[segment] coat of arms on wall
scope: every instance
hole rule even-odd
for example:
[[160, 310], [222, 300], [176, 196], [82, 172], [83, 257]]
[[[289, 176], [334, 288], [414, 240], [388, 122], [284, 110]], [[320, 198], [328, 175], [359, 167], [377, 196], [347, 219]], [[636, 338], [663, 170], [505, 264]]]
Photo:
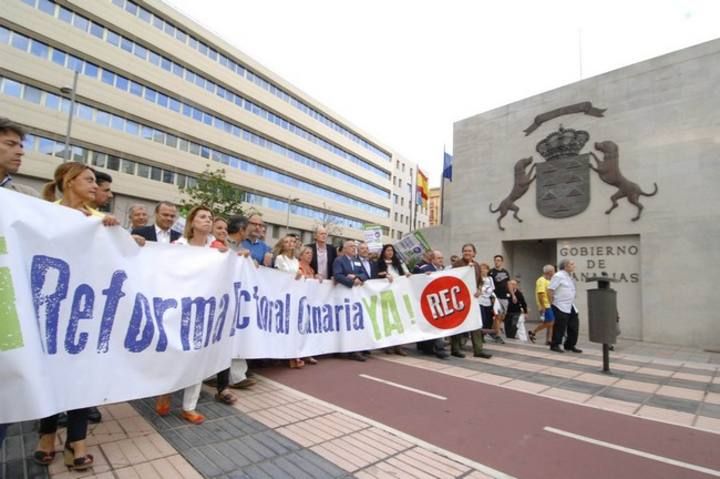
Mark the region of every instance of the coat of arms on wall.
[[[532, 157], [524, 158], [517, 161], [514, 167], [514, 184], [510, 193], [494, 210], [490, 203], [490, 213], [500, 213], [497, 219], [499, 229], [504, 230], [501, 221], [512, 210], [514, 219], [523, 222], [518, 215], [519, 207], [514, 203], [527, 192], [532, 182], [536, 179], [536, 206], [541, 215], [551, 218], [566, 218], [582, 213], [590, 203], [590, 170], [596, 171], [602, 181], [619, 189], [611, 196], [612, 206], [604, 213], [609, 214], [618, 206], [617, 200], [625, 198], [638, 209], [633, 221], [639, 220], [644, 206], [639, 202], [639, 196], [654, 196], [658, 190], [656, 183], [651, 193], [644, 192], [639, 185], [625, 178], [620, 171], [618, 146], [613, 141], [605, 141], [594, 144], [595, 149], [603, 155], [601, 160], [594, 152], [580, 153], [591, 137], [587, 131], [564, 128], [561, 124], [558, 129], [550, 134], [536, 145], [536, 150], [546, 161], [541, 163], [533, 163]], [[530, 134], [543, 123], [559, 116], [580, 112], [601, 118], [606, 109], [594, 108], [590, 102], [582, 102], [551, 111], [537, 116], [531, 126], [525, 130], [526, 136]]]

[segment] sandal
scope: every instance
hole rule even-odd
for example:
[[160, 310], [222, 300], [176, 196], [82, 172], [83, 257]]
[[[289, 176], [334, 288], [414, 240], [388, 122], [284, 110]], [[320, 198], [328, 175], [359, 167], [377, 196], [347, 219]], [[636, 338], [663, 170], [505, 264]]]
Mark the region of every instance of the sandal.
[[318, 361], [313, 357], [309, 357], [304, 360], [307, 364], [313, 365], [317, 365], [318, 363]]
[[49, 451], [35, 450], [32, 456], [33, 461], [37, 464], [41, 465], [46, 466], [52, 463], [56, 454], [56, 451], [47, 452]]
[[79, 471], [84, 471], [88, 469], [93, 466], [94, 459], [92, 454], [87, 454], [82, 457], [75, 458], [74, 453], [74, 449], [67, 443], [64, 450], [64, 458], [65, 464], [70, 470]]
[[156, 398], [156, 402], [155, 409], [156, 413], [160, 416], [166, 416], [170, 413], [171, 403], [171, 395], [164, 395]]
[[232, 406], [237, 402], [238, 398], [227, 390], [217, 393], [215, 396], [215, 400], [226, 405]]
[[181, 417], [191, 423], [197, 425], [202, 424], [205, 420], [205, 416], [194, 411], [186, 411], [182, 410]]
[[528, 335], [531, 342], [534, 343], [536, 342], [536, 336], [534, 332], [532, 331], [528, 331]]

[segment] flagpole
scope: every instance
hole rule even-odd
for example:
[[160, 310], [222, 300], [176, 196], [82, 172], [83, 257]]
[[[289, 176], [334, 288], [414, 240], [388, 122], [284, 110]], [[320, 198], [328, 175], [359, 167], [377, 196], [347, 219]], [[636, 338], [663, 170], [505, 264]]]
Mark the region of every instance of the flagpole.
[[444, 162], [445, 164], [445, 143], [443, 146], [443, 170], [441, 176], [441, 202], [439, 214], [439, 222], [438, 224], [442, 225], [444, 214], [444, 208], [445, 204], [444, 199], [444, 193], [445, 173], [444, 169], [445, 167]]

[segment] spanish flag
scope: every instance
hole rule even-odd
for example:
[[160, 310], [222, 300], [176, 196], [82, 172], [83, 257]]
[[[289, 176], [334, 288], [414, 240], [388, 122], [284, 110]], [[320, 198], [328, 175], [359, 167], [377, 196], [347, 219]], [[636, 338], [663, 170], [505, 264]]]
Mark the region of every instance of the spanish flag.
[[418, 204], [424, 204], [428, 201], [429, 197], [429, 187], [428, 178], [418, 167], [417, 174], [417, 190]]

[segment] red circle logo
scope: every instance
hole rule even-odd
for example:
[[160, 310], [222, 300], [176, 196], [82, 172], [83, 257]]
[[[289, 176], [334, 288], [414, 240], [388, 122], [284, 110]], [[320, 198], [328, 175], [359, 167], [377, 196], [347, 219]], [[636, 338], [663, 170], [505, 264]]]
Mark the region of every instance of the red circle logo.
[[439, 329], [453, 329], [462, 324], [469, 314], [471, 307], [470, 291], [462, 280], [453, 276], [443, 276], [432, 281], [426, 286], [421, 295], [421, 310], [427, 322]]

